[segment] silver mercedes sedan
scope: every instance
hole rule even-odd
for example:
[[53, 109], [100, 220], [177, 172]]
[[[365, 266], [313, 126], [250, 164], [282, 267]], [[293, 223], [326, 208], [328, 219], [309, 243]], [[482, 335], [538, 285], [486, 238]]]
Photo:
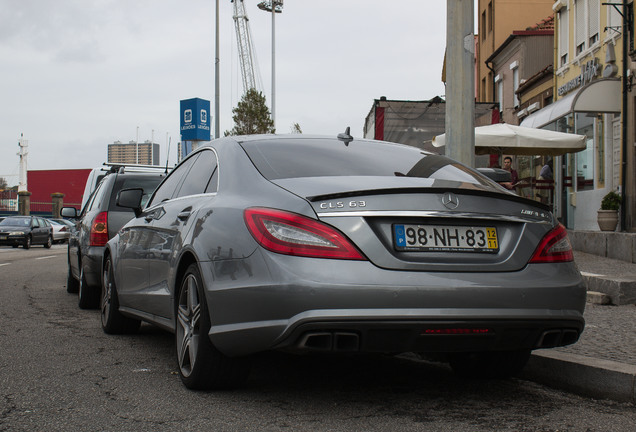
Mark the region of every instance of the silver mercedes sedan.
[[586, 293], [565, 229], [544, 204], [516, 196], [478, 172], [448, 158], [405, 145], [340, 136], [329, 137], [296, 135], [233, 136], [215, 140], [191, 153], [163, 181], [142, 209], [140, 188], [120, 191], [117, 204], [134, 209], [135, 215], [107, 245], [103, 261], [101, 316], [104, 332], [113, 334], [137, 331], [142, 320], [175, 333], [176, 359], [182, 381], [190, 389], [230, 388], [242, 384], [250, 373], [250, 355], [269, 350], [346, 354], [413, 352], [447, 361], [456, 372], [465, 376], [504, 377], [521, 371], [532, 350], [575, 344], [583, 330]]

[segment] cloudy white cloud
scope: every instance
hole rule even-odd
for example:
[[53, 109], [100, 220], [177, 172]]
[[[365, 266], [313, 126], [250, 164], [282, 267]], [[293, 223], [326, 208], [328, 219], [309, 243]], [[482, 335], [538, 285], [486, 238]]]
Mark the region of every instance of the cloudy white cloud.
[[[91, 168], [105, 161], [108, 142], [136, 140], [138, 128], [140, 142], [153, 138], [161, 144], [162, 160], [167, 160], [167, 141], [171, 140], [170, 165], [176, 161], [176, 144], [179, 140], [179, 100], [198, 97], [214, 101], [214, 39], [215, 1], [128, 0], [0, 0], [0, 176], [8, 177], [11, 184], [17, 183], [18, 164], [17, 143], [21, 133], [29, 140], [29, 169]], [[446, 2], [442, 0], [323, 0], [319, 2], [287, 0], [282, 14], [276, 15], [276, 131], [286, 134], [297, 121], [305, 133], [335, 134], [350, 126], [354, 136], [361, 136], [364, 120], [375, 98], [422, 100], [445, 94], [440, 78], [445, 42]], [[220, 0], [221, 72], [221, 133], [232, 128], [231, 111], [242, 94], [230, 0]], [[257, 9], [258, 0], [245, 0], [264, 93], [271, 100], [271, 15]]]

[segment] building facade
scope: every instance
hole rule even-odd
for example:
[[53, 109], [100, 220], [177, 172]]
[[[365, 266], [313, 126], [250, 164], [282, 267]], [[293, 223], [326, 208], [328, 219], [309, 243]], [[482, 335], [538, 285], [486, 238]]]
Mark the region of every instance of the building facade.
[[140, 143], [133, 141], [127, 143], [116, 142], [108, 145], [108, 163], [132, 165], [160, 165], [160, 145], [147, 140], [146, 142]]
[[[580, 152], [557, 157], [554, 164], [556, 213], [568, 228], [584, 230], [598, 230], [597, 213], [603, 196], [612, 189], [625, 194], [622, 230], [632, 229], [634, 182], [634, 140], [633, 113], [630, 120], [629, 112], [634, 109], [633, 97], [628, 89], [623, 87], [622, 76], [623, 65], [629, 70], [630, 58], [622, 58], [623, 33], [623, 18], [618, 9], [599, 0], [558, 0], [552, 3], [555, 16], [555, 28], [553, 94], [554, 103], [522, 119], [521, 125], [578, 134], [586, 136], [586, 149]], [[630, 103], [624, 110], [623, 97]], [[632, 29], [627, 28], [627, 33], [633, 35]]]
[[[552, 101], [548, 98], [535, 105], [529, 105], [525, 107], [526, 111], [520, 109], [521, 101], [519, 90], [522, 85], [553, 64], [553, 29], [533, 29], [531, 30], [514, 31], [504, 42], [486, 61], [491, 67], [495, 75], [494, 80], [496, 102], [499, 104], [502, 122], [518, 126], [520, 117], [529, 112], [535, 111]], [[549, 87], [552, 88], [551, 81]]]
[[496, 101], [494, 78], [496, 74], [491, 69], [490, 65], [486, 61], [506, 40], [514, 31], [523, 30], [540, 22], [552, 14], [552, 6], [555, 0], [535, 0], [531, 1], [523, 0], [478, 0], [478, 34], [479, 46], [477, 62], [478, 83], [477, 92], [477, 102], [491, 102]]

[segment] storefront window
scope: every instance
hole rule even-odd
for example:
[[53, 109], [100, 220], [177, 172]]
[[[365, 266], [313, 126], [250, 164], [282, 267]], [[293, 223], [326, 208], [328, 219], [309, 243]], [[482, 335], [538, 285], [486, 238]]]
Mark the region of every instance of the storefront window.
[[594, 188], [594, 169], [595, 165], [594, 158], [594, 126], [595, 114], [576, 113], [576, 131], [575, 133], [586, 136], [586, 149], [577, 153], [577, 174], [577, 191], [590, 190]]

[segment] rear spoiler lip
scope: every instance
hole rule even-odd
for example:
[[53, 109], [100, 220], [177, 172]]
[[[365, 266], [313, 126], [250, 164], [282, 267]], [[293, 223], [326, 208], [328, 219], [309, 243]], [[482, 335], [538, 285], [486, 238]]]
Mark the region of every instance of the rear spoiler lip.
[[326, 194], [305, 197], [310, 202], [314, 202], [334, 199], [363, 196], [372, 195], [399, 194], [412, 193], [443, 193], [452, 192], [461, 195], [470, 195], [499, 198], [534, 206], [545, 211], [551, 211], [550, 207], [546, 204], [527, 198], [522, 197], [504, 190], [500, 192], [496, 191], [492, 191], [461, 188], [447, 188], [428, 187], [426, 188], [398, 188], [378, 189], [360, 190]]

